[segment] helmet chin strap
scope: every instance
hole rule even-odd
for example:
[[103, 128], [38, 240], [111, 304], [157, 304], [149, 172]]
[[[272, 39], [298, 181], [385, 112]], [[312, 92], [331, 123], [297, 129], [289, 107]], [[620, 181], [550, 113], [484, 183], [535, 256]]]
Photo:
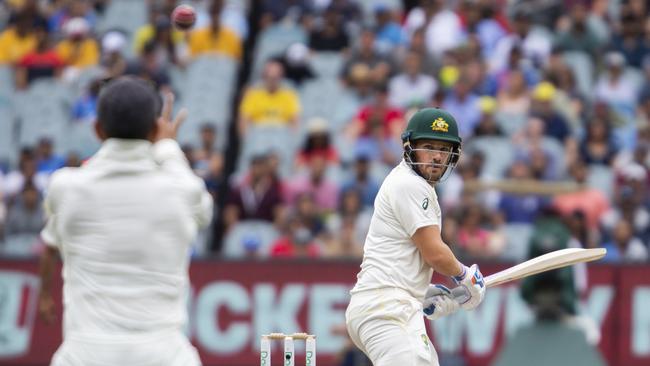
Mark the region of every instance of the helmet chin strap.
[[[442, 164], [438, 164], [432, 161], [429, 163], [421, 163], [416, 161], [415, 156], [415, 150], [411, 147], [410, 140], [407, 140], [404, 144], [404, 158], [407, 163], [412, 169], [416, 173], [430, 184], [432, 185], [443, 182], [449, 177], [456, 164], [455, 163], [449, 163], [454, 160], [451, 155], [447, 158], [447, 162]], [[427, 177], [421, 170], [420, 167], [427, 167], [425, 166], [437, 167], [441, 167], [444, 169], [438, 178], [433, 179], [433, 173]], [[460, 154], [460, 151], [456, 152], [451, 152], [451, 154]], [[458, 159], [455, 158], [456, 163]]]

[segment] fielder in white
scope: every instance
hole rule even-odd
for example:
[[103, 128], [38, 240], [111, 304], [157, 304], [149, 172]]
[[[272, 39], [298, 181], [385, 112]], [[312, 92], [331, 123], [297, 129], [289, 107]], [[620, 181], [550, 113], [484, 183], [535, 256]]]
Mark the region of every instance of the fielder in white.
[[[479, 305], [485, 294], [484, 280], [477, 265], [467, 267], [459, 262], [441, 238], [441, 213], [434, 185], [449, 174], [458, 161], [461, 151], [461, 141], [455, 119], [443, 109], [430, 108], [418, 111], [410, 120], [403, 136], [404, 158], [385, 179], [375, 200], [375, 208], [364, 247], [364, 255], [356, 285], [351, 292], [351, 300], [346, 312], [346, 326], [352, 340], [370, 359], [374, 366], [422, 366], [438, 365], [438, 357], [426, 333], [422, 312], [431, 320], [451, 314], [461, 307], [469, 311]], [[453, 279], [462, 290], [464, 295], [454, 298], [445, 286], [430, 284], [434, 270]]]
[[55, 310], [51, 295], [51, 279], [57, 251], [63, 259], [63, 342], [52, 358], [51, 366], [114, 366], [118, 365], [165, 366], [197, 366], [201, 364], [198, 354], [182, 331], [187, 315], [189, 247], [199, 227], [209, 224], [212, 213], [212, 200], [201, 179], [194, 175], [175, 139], [177, 130], [185, 115], [182, 111], [172, 122], [171, 117], [173, 95], [167, 95], [162, 109], [157, 93], [147, 82], [124, 76], [104, 86], [99, 97], [96, 130], [103, 143], [100, 150], [80, 168], [61, 169], [52, 176], [45, 201], [48, 220], [41, 236], [47, 247], [41, 259], [41, 291], [39, 297], [39, 313], [51, 321]]

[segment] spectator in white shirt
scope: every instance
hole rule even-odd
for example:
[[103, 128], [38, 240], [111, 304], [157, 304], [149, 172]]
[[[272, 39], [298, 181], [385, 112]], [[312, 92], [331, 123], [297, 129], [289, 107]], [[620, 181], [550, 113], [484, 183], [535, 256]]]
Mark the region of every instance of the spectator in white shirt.
[[407, 16], [404, 27], [410, 39], [413, 32], [422, 26], [426, 27], [425, 35], [427, 48], [430, 53], [436, 57], [440, 57], [448, 50], [457, 47], [463, 40], [463, 31], [460, 19], [456, 13], [446, 8], [444, 0], [420, 0], [420, 6], [412, 9]]
[[421, 107], [426, 105], [430, 102], [438, 87], [436, 80], [432, 76], [421, 73], [421, 57], [417, 52], [409, 51], [406, 56], [404, 62], [404, 69], [402, 73], [392, 78], [389, 83], [389, 99], [392, 104], [403, 109], [414, 107]]

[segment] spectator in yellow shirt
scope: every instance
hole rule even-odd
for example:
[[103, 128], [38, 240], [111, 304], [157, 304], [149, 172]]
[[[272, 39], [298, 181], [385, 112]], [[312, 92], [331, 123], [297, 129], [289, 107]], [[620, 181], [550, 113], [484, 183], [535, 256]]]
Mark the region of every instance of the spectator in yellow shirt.
[[210, 25], [193, 31], [190, 35], [189, 43], [190, 53], [192, 57], [209, 53], [221, 54], [232, 58], [236, 60], [241, 60], [242, 50], [241, 40], [234, 31], [222, 25], [220, 21], [220, 15], [223, 5], [223, 0], [214, 0], [210, 7]]
[[36, 49], [37, 44], [37, 40], [34, 34], [32, 20], [26, 13], [18, 13], [14, 26], [9, 27], [0, 34], [0, 64], [6, 64], [13, 65], [20, 61], [24, 56]]
[[99, 63], [99, 48], [97, 42], [89, 34], [90, 28], [88, 22], [83, 18], [73, 18], [66, 23], [64, 28], [67, 38], [63, 40], [57, 45], [56, 50], [59, 56], [63, 59], [67, 66], [81, 69], [96, 65]]
[[297, 124], [300, 111], [300, 103], [298, 95], [292, 90], [281, 85], [283, 78], [284, 71], [282, 65], [275, 60], [267, 61], [263, 71], [262, 84], [260, 87], [253, 87], [247, 90], [240, 105], [240, 117], [238, 126], [238, 130], [241, 136], [245, 135], [247, 130], [250, 125], [272, 125], [285, 126], [289, 125], [295, 127]]

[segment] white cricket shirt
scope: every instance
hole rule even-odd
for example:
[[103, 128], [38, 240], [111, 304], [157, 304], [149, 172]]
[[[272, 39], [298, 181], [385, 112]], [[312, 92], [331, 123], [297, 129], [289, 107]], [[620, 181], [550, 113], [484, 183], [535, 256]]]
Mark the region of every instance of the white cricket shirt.
[[142, 140], [110, 139], [104, 142], [100, 150], [82, 168], [65, 168], [53, 173], [45, 200], [48, 222], [41, 235], [45, 243], [59, 248], [63, 261], [64, 337], [74, 336], [90, 339], [133, 334], [145, 334], [170, 330], [180, 331], [186, 320], [186, 304], [189, 282], [188, 271], [190, 243], [197, 233], [198, 227], [209, 224], [212, 213], [212, 200], [201, 179], [194, 175], [177, 143], [169, 138], [155, 144]]
[[364, 254], [360, 272], [357, 277], [357, 282], [351, 293], [380, 288], [397, 288], [405, 290], [417, 299], [422, 300], [431, 281], [433, 270], [425, 261], [411, 238], [418, 228], [433, 225], [441, 226], [441, 213], [435, 189], [418, 175], [403, 160], [385, 179], [374, 202], [374, 211], [364, 246]]

